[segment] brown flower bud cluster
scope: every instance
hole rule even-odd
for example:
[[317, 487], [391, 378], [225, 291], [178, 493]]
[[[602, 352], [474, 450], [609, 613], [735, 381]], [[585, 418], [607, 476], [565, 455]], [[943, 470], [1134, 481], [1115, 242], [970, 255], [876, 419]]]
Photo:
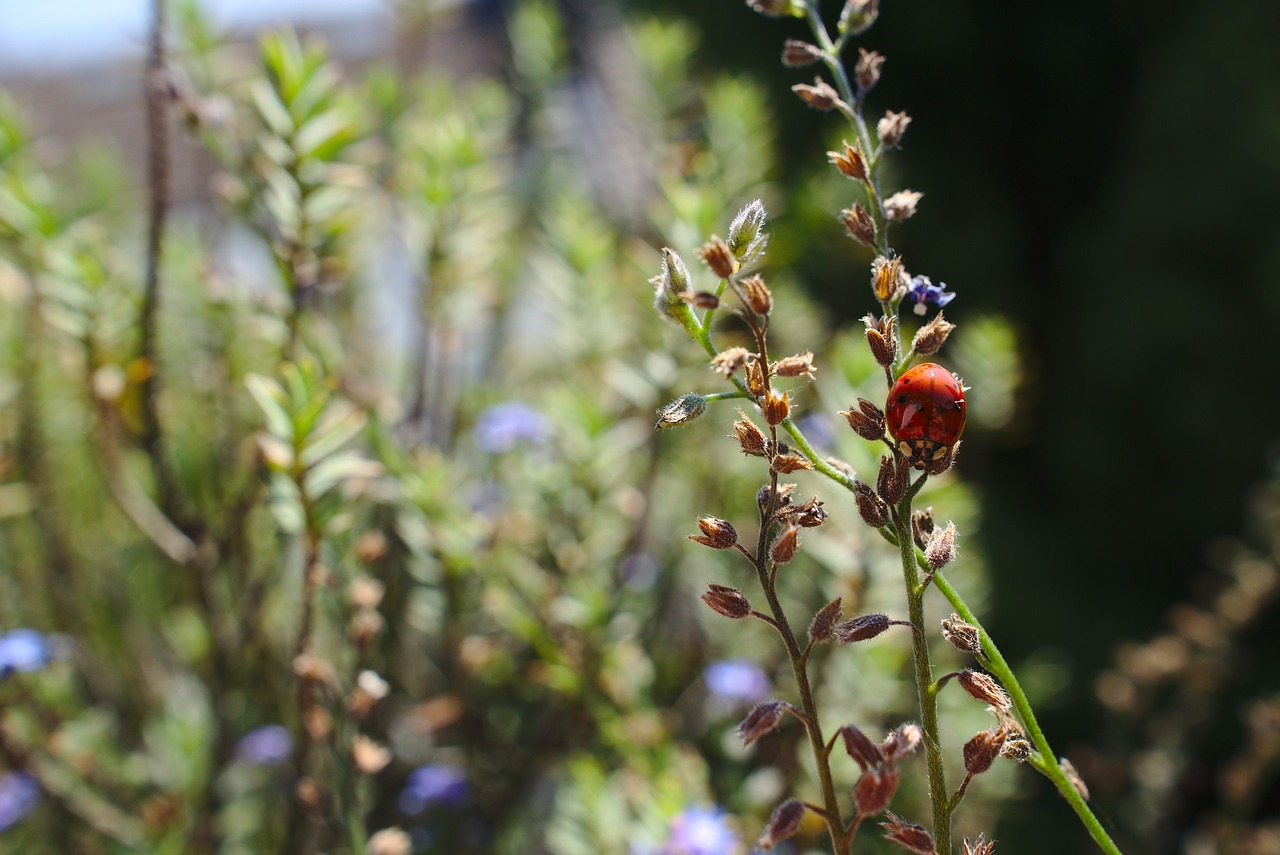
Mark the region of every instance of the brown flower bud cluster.
[[860, 817], [872, 816], [881, 812], [887, 807], [898, 785], [900, 776], [897, 763], [921, 743], [923, 732], [917, 724], [906, 723], [890, 733], [879, 746], [854, 725], [846, 725], [838, 731], [848, 755], [854, 759], [862, 771], [853, 791], [854, 805]]
[[839, 414], [845, 417], [851, 428], [861, 437], [870, 441], [879, 441], [885, 438], [886, 425], [884, 412], [876, 405], [864, 398], [859, 398], [857, 412], [851, 408], [847, 411], [841, 411]]
[[855, 180], [864, 182], [868, 180], [867, 164], [860, 145], [852, 145], [846, 141], [842, 141], [843, 147], [842, 152], [828, 151], [827, 156], [830, 162], [834, 164], [843, 175]]
[[708, 586], [707, 592], [702, 595], [702, 600], [712, 609], [723, 616], [736, 620], [745, 618], [753, 613], [749, 599], [738, 589], [713, 583]]
[[688, 535], [689, 539], [714, 549], [728, 549], [733, 547], [738, 543], [736, 530], [728, 521], [714, 517], [701, 517], [697, 522], [701, 534]]
[[727, 243], [721, 237], [713, 236], [709, 241], [697, 250], [697, 254], [714, 274], [721, 279], [730, 279], [738, 270], [738, 263]]
[[843, 209], [840, 213], [840, 220], [851, 237], [863, 245], [874, 248], [876, 245], [877, 227], [873, 218], [861, 205], [855, 203], [852, 207]]
[[866, 330], [865, 334], [869, 348], [877, 363], [886, 368], [890, 367], [897, 358], [898, 348], [896, 334], [896, 328], [897, 318], [893, 316], [883, 316], [876, 318], [871, 315], [867, 315], [863, 319]]
[[888, 303], [899, 298], [905, 289], [903, 282], [903, 271], [900, 258], [896, 257], [890, 258], [879, 256], [872, 263], [872, 286], [873, 294], [880, 303]]
[[854, 78], [860, 91], [860, 97], [875, 86], [879, 80], [886, 57], [874, 51], [870, 51], [860, 47], [858, 51], [859, 55], [854, 67]]
[[738, 285], [741, 292], [744, 304], [753, 312], [759, 315], [767, 315], [771, 313], [773, 306], [773, 297], [763, 278], [757, 273], [742, 280]]
[[892, 457], [886, 455], [881, 457], [881, 462], [877, 477], [876, 491], [879, 495], [888, 505], [893, 506], [898, 504], [905, 494], [910, 482], [910, 467], [906, 458], [900, 456]]
[[839, 108], [847, 112], [849, 108], [839, 97], [838, 92], [829, 84], [819, 78], [815, 78], [814, 84], [797, 84], [792, 86], [792, 90], [809, 106], [817, 110], [826, 111]]
[[889, 111], [877, 124], [877, 133], [882, 144], [887, 149], [897, 148], [907, 128], [911, 121], [911, 117], [904, 112], [896, 112]]
[[954, 524], [949, 522], [944, 529], [934, 529], [924, 549], [926, 560], [932, 571], [939, 571], [956, 557], [956, 547], [955, 543], [956, 531]]
[[959, 650], [973, 654], [981, 654], [980, 634], [978, 628], [964, 621], [957, 615], [953, 613], [950, 617], [941, 621], [942, 631], [943, 636], [950, 644]]
[[925, 357], [935, 355], [941, 348], [956, 325], [947, 322], [940, 311], [935, 317], [918, 330], [913, 339], [912, 348], [917, 355]]

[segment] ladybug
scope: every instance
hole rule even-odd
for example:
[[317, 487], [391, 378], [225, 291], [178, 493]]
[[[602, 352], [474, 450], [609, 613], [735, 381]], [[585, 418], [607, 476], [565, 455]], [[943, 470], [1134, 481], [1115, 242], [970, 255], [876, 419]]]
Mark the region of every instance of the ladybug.
[[914, 468], [923, 469], [930, 463], [944, 460], [963, 432], [966, 419], [966, 407], [963, 386], [953, 373], [935, 363], [923, 363], [903, 373], [890, 391], [886, 405], [886, 420], [889, 433], [897, 443], [899, 450]]

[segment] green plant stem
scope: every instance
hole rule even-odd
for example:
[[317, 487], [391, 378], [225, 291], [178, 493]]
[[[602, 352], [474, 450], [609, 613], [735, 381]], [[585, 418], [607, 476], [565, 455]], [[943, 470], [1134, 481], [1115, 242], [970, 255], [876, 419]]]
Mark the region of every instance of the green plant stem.
[[[937, 700], [933, 685], [931, 662], [924, 626], [924, 592], [921, 587], [910, 528], [914, 492], [912, 488], [897, 506], [894, 521], [899, 543], [910, 621], [915, 630], [912, 634], [914, 670], [929, 780], [929, 795], [932, 808], [934, 843], [939, 854], [951, 852], [949, 796], [946, 784], [937, 711]], [[917, 490], [924, 480], [923, 475], [914, 486]]]
[[[1009, 695], [1029, 738], [1039, 752], [1039, 758], [1032, 758], [1027, 762], [1051, 780], [1076, 813], [1100, 849], [1110, 855], [1120, 855], [1120, 851], [1104, 829], [1083, 798], [1067, 778], [1040, 727], [1025, 693], [1011, 668], [988, 633], [957, 591], [951, 585], [939, 571], [933, 578], [933, 583], [953, 607], [961, 618], [978, 629], [983, 651], [986, 657], [985, 667], [998, 678]], [[915, 562], [924, 564], [924, 555], [913, 549]]]

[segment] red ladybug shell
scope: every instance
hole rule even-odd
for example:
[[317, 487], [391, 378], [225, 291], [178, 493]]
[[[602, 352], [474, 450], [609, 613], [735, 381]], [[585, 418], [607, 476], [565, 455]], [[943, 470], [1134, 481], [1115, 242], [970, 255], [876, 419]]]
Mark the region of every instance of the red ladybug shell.
[[892, 387], [886, 404], [886, 420], [889, 433], [898, 443], [899, 449], [916, 468], [924, 468], [926, 461], [941, 459], [962, 435], [966, 419], [966, 408], [963, 389], [958, 379], [949, 371], [934, 363], [924, 363], [905, 372]]

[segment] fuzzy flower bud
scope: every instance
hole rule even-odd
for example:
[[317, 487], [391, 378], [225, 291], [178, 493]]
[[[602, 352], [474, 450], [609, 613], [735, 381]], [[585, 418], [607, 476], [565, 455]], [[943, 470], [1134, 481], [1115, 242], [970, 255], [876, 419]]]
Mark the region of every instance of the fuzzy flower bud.
[[701, 598], [711, 609], [724, 616], [734, 620], [743, 619], [751, 614], [751, 604], [744, 594], [738, 589], [722, 585], [711, 583]]
[[879, 0], [846, 0], [838, 22], [838, 31], [843, 34], [847, 32], [858, 35], [866, 31], [877, 19], [879, 11]]
[[874, 87], [878, 81], [886, 58], [882, 54], [859, 47], [859, 56], [854, 68], [854, 76], [860, 90], [864, 93]]
[[956, 549], [955, 542], [956, 532], [954, 524], [949, 522], [946, 528], [934, 530], [925, 549], [925, 557], [931, 569], [937, 572], [953, 560], [956, 555]]
[[877, 124], [877, 132], [882, 145], [886, 148], [896, 148], [900, 143], [902, 137], [911, 121], [911, 117], [904, 112], [896, 112], [888, 111], [885, 116]]
[[885, 830], [885, 839], [896, 844], [905, 849], [918, 855], [935, 855], [935, 845], [931, 834], [921, 826], [906, 822], [892, 812], [886, 811], [889, 820], [880, 824]]
[[683, 426], [697, 420], [706, 412], [707, 402], [704, 397], [691, 393], [687, 393], [674, 400], [658, 411], [659, 418], [654, 428], [661, 430]]
[[663, 260], [660, 274], [650, 280], [655, 286], [655, 309], [660, 313], [683, 323], [684, 318], [691, 312], [682, 295], [690, 291], [690, 280], [688, 270], [680, 256], [668, 248], [663, 248], [661, 252]]
[[799, 527], [793, 525], [787, 527], [778, 537], [772, 545], [770, 553], [771, 560], [776, 564], [784, 564], [790, 562], [798, 551], [798, 539]]
[[755, 199], [741, 210], [730, 224], [729, 230], [728, 245], [735, 259], [743, 265], [748, 265], [757, 259], [763, 250], [768, 237], [764, 230], [766, 218], [766, 210], [761, 199]]
[[866, 524], [873, 528], [879, 528], [887, 524], [889, 517], [888, 507], [884, 500], [872, 490], [870, 486], [861, 481], [856, 481], [854, 485], [854, 497], [859, 513]]
[[839, 624], [835, 628], [835, 635], [840, 643], [853, 643], [874, 638], [886, 631], [893, 622], [885, 614], [873, 613], [852, 618]]
[[842, 174], [854, 180], [867, 181], [866, 162], [859, 145], [852, 145], [846, 141], [842, 141], [843, 147], [843, 152], [828, 151], [827, 156], [830, 162], [834, 164]]
[[845, 416], [850, 427], [861, 437], [870, 441], [879, 441], [884, 437], [886, 426], [885, 417], [883, 411], [873, 403], [863, 398], [858, 398], [858, 411], [851, 409], [838, 414]]
[[828, 111], [836, 108], [843, 103], [840, 99], [837, 91], [831, 86], [820, 78], [815, 78], [815, 83], [811, 85], [807, 84], [797, 84], [792, 86], [792, 90], [809, 106], [817, 110]]
[[760, 315], [768, 315], [773, 309], [773, 300], [771, 292], [760, 275], [754, 275], [745, 279], [740, 283], [745, 303], [750, 310]]
[[774, 848], [778, 843], [796, 834], [800, 829], [805, 812], [805, 806], [800, 800], [792, 798], [782, 803], [776, 807], [757, 845], [759, 849], [766, 850]]
[[808, 629], [808, 638], [815, 643], [824, 643], [830, 641], [834, 636], [834, 629], [841, 615], [842, 603], [842, 598], [836, 598], [825, 606], [815, 615]]
[[771, 426], [775, 426], [786, 420], [790, 412], [790, 403], [787, 393], [770, 390], [761, 405], [761, 409], [767, 423]]
[[737, 732], [747, 746], [751, 744], [778, 727], [784, 714], [786, 706], [782, 701], [771, 700], [757, 704], [740, 723]]
[[865, 246], [875, 247], [877, 230], [875, 223], [868, 212], [858, 204], [854, 204], [852, 208], [843, 209], [840, 214], [840, 220], [851, 237]]
[[961, 685], [972, 697], [981, 702], [986, 703], [998, 711], [1003, 712], [1009, 711], [1012, 706], [1010, 699], [994, 678], [986, 674], [970, 669], [964, 669], [958, 673], [957, 678]]
[[787, 39], [784, 44], [784, 49], [782, 55], [782, 64], [787, 67], [805, 67], [819, 61], [823, 55], [821, 49], [810, 43], [794, 39]]
[[931, 321], [919, 329], [913, 339], [912, 347], [919, 356], [931, 356], [937, 353], [955, 328], [955, 325], [948, 322], [944, 319], [943, 315], [940, 311]]
[[700, 517], [697, 523], [702, 533], [701, 535], [688, 535], [689, 539], [714, 549], [725, 549], [732, 548], [737, 542], [736, 530], [728, 521], [713, 517]]
[[981, 649], [980, 634], [978, 628], [961, 619], [958, 615], [954, 614], [941, 621], [943, 637], [958, 650], [975, 654], [980, 653]]
[[884, 202], [884, 209], [885, 215], [888, 219], [899, 222], [908, 219], [916, 213], [919, 202], [923, 194], [917, 191], [903, 190], [888, 197]]
[[738, 264], [728, 244], [718, 236], [713, 236], [709, 241], [697, 250], [697, 254], [719, 279], [728, 279], [738, 270]]

